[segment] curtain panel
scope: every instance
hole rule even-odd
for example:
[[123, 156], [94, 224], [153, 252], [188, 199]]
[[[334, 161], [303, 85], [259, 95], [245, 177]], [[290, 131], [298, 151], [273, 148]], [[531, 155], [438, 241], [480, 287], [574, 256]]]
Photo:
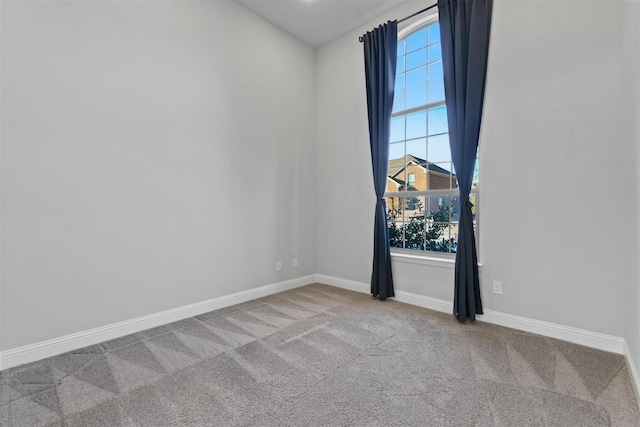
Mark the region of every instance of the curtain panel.
[[458, 242], [455, 266], [454, 299], [454, 314], [460, 322], [465, 322], [467, 318], [474, 322], [476, 314], [483, 314], [480, 291], [476, 244], [471, 203], [469, 197], [472, 185], [475, 162], [481, 126], [493, 0], [438, 0], [438, 5], [444, 73], [445, 94], [451, 153], [458, 182], [460, 197], [460, 218], [458, 226]]
[[369, 131], [374, 187], [376, 198], [374, 230], [374, 243], [373, 266], [371, 282], [371, 292], [373, 296], [383, 300], [394, 295], [391, 260], [386, 212], [386, 202], [384, 198], [386, 187], [389, 150], [390, 126], [394, 93], [397, 53], [397, 21], [389, 21], [363, 36], [364, 55]]

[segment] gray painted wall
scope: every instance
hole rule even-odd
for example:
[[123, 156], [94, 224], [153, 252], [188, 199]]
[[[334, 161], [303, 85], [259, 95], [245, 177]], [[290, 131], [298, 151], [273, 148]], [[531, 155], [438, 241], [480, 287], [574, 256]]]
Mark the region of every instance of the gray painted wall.
[[638, 263], [640, 238], [640, 108], [640, 2], [625, 2], [623, 11], [625, 19], [623, 28], [625, 33], [625, 38], [623, 46], [625, 50], [625, 59], [624, 68], [626, 72], [625, 81], [630, 83], [627, 93], [631, 100], [632, 107], [628, 109], [626, 118], [630, 124], [629, 128], [636, 150], [636, 182], [635, 197], [636, 205], [635, 216], [636, 220], [629, 228], [629, 234], [636, 234], [635, 249], [625, 254], [627, 261], [636, 274], [635, 280], [628, 282], [628, 289], [625, 294], [624, 307], [625, 316], [624, 323], [624, 336], [628, 343], [630, 352], [636, 365], [640, 367], [640, 305], [640, 263]]
[[[526, 2], [501, 2], [497, 4], [487, 91], [486, 119], [481, 150], [483, 197], [481, 256], [487, 267], [483, 275], [487, 302], [496, 310], [622, 337], [624, 288], [636, 278], [621, 254], [634, 246], [634, 236], [627, 230], [634, 220], [635, 201], [628, 194], [634, 194], [634, 142], [629, 138], [624, 113], [630, 106], [626, 97], [627, 83], [623, 81], [622, 20], [622, 2], [567, 2], [548, 3]], [[505, 294], [501, 297], [490, 295], [488, 284], [495, 279], [505, 281]], [[522, 226], [523, 232], [513, 233], [516, 226]]]
[[[315, 128], [315, 52], [233, 2], [2, 2], [2, 165], [2, 262], [1, 349], [5, 350], [316, 272], [314, 136]], [[275, 273], [275, 260], [283, 261], [283, 272]], [[292, 269], [292, 257], [299, 257], [300, 268]]]
[[[637, 274], [627, 261], [637, 258], [636, 234], [628, 232], [636, 223], [635, 149], [626, 112], [633, 106], [624, 77], [623, 12], [623, 2], [495, 2], [484, 120], [480, 144], [480, 260], [484, 265], [481, 275], [484, 308], [622, 337], [624, 323], [628, 320], [622, 308], [631, 287], [637, 287]], [[318, 144], [318, 271], [322, 274], [369, 283], [371, 263], [374, 197], [369, 156], [361, 47], [355, 37], [386, 19], [404, 16], [407, 10], [401, 8], [322, 48], [317, 52]], [[452, 269], [394, 262], [394, 274], [397, 289], [452, 301]], [[503, 281], [503, 295], [491, 294], [491, 281]]]

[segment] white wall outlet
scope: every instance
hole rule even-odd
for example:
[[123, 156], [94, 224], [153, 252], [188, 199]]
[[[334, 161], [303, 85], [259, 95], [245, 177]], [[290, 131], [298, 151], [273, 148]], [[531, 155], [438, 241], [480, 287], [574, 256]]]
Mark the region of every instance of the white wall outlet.
[[281, 271], [282, 269], [282, 265], [281, 261], [276, 261], [276, 271]]
[[292, 262], [293, 268], [298, 268], [299, 263], [298, 262], [298, 258], [293, 258], [293, 264]]
[[502, 294], [502, 282], [498, 281], [493, 281], [493, 293], [496, 294]]

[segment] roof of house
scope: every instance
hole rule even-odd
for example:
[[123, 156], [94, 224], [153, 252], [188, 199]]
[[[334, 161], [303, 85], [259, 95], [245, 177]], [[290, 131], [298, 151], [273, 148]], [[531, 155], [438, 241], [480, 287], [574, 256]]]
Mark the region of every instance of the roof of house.
[[392, 181], [401, 186], [404, 186], [405, 184], [405, 182], [404, 181], [392, 176], [388, 176], [388, 179], [392, 180]]
[[[425, 166], [426, 160], [417, 157], [410, 154], [403, 157], [389, 160], [388, 172], [388, 176], [396, 180], [398, 179], [394, 177], [408, 164], [415, 164]], [[429, 171], [446, 175], [448, 175], [452, 172], [432, 163], [428, 163], [428, 169]], [[455, 173], [451, 175], [455, 177]]]

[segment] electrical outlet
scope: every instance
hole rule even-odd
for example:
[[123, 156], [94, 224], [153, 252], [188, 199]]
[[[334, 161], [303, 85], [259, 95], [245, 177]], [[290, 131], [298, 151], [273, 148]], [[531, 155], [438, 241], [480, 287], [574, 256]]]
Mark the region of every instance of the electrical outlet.
[[498, 281], [493, 281], [493, 293], [496, 294], [502, 294], [502, 282]]
[[282, 265], [281, 261], [276, 261], [276, 271], [281, 271], [282, 269]]
[[298, 258], [293, 258], [293, 268], [298, 268], [299, 263], [298, 262]]

